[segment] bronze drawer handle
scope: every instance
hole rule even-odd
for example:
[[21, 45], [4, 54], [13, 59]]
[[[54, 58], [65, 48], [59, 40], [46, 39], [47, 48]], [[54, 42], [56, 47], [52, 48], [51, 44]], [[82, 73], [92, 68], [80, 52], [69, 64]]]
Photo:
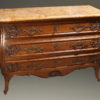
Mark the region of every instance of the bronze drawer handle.
[[71, 65], [76, 65], [85, 64], [87, 62], [85, 60], [80, 58], [77, 58], [71, 61]]
[[34, 33], [39, 33], [43, 30], [33, 27], [31, 27], [31, 28], [23, 30], [25, 33], [29, 33], [36, 34]]
[[78, 24], [75, 26], [69, 28], [73, 30], [73, 31], [78, 32], [85, 31], [88, 27], [87, 26], [80, 24]]
[[72, 45], [71, 47], [74, 49], [83, 49], [89, 46], [88, 45], [88, 44], [81, 42], [77, 42], [77, 43]]

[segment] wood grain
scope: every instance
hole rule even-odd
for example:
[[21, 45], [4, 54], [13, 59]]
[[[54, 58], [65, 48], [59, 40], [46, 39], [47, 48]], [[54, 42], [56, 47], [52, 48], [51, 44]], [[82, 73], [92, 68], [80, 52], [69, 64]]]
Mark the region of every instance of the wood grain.
[[[68, 74], [75, 70], [91, 67], [95, 68], [94, 69], [95, 75], [98, 81], [100, 80], [99, 76], [100, 56], [100, 11], [97, 9], [90, 6], [71, 6], [69, 7], [53, 7], [33, 8], [11, 9], [4, 9], [0, 10], [0, 59], [1, 71], [4, 77], [5, 81], [5, 86], [4, 93], [6, 94], [8, 90], [9, 86], [9, 82], [12, 77], [16, 75], [34, 75], [45, 78], [55, 76], [63, 76]], [[48, 13], [48, 9], [51, 9], [50, 13]], [[30, 14], [33, 12], [35, 14]], [[56, 14], [55, 12], [56, 9]]]

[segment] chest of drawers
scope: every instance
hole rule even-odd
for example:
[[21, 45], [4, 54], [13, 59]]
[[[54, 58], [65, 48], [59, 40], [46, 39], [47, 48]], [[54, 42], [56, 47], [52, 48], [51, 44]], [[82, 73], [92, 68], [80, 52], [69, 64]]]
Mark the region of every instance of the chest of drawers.
[[95, 71], [96, 79], [100, 80], [99, 76], [100, 56], [100, 11], [97, 9], [88, 5], [89, 6], [71, 6], [65, 7], [67, 6], [57, 7], [42, 7], [28, 8], [6, 9], [1, 9], [0, 12], [0, 63], [1, 67], [0, 67], [5, 80], [5, 88], [4, 93], [6, 94], [8, 90], [9, 80], [15, 75], [34, 75], [45, 78], [55, 76], [62, 76], [66, 75], [75, 70], [84, 68], [93, 67]]

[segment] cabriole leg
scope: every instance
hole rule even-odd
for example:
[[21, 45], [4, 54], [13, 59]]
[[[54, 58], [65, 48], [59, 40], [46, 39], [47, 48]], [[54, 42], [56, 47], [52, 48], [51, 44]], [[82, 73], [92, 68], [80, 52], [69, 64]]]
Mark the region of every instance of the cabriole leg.
[[99, 82], [100, 80], [99, 73], [99, 69], [100, 69], [99, 65], [98, 65], [94, 67], [96, 77]]
[[4, 94], [7, 94], [9, 86], [9, 83], [10, 79], [9, 78], [5, 78], [5, 85]]

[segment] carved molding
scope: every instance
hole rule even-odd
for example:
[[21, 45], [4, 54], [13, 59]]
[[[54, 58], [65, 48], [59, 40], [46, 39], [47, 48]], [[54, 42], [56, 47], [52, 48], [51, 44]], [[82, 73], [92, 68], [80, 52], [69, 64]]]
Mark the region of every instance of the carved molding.
[[5, 52], [7, 56], [13, 56], [13, 55], [18, 53], [20, 50], [20, 48], [16, 45], [10, 45], [6, 46]]
[[5, 25], [6, 37], [9, 38], [13, 38], [17, 36], [20, 32], [19, 26], [18, 28], [17, 25], [13, 24], [8, 24], [10, 25]]

